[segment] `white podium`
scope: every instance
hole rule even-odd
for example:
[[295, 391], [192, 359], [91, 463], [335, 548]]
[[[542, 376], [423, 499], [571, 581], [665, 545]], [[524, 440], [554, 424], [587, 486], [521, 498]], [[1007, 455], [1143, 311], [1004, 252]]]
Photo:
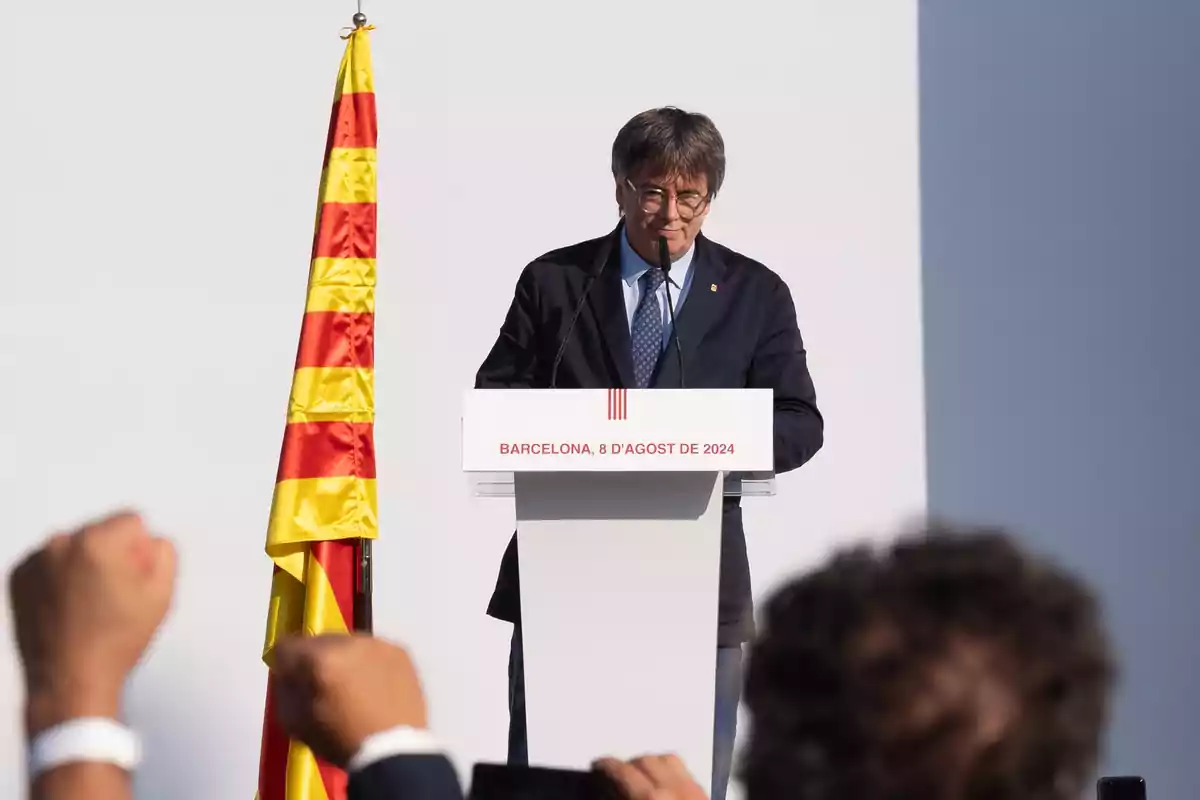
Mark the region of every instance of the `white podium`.
[[771, 390], [512, 390], [468, 390], [462, 418], [462, 464], [476, 496], [515, 496], [530, 764], [579, 769], [605, 753], [626, 758], [649, 752], [677, 752], [706, 791], [710, 789], [722, 500], [725, 494], [768, 495], [774, 492], [772, 397]]

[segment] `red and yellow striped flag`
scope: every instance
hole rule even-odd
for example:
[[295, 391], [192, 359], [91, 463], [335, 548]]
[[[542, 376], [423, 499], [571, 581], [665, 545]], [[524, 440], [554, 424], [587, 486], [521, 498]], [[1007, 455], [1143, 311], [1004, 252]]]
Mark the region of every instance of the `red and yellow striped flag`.
[[[265, 549], [275, 563], [263, 659], [270, 666], [274, 641], [288, 634], [346, 633], [353, 628], [360, 545], [377, 537], [377, 507], [373, 425], [374, 298], [376, 243], [376, 117], [368, 25], [350, 32], [339, 72], [321, 177], [318, 210], [306, 302]], [[306, 746], [288, 739], [274, 722], [274, 684], [268, 679], [258, 790], [258, 800], [345, 800], [345, 773], [317, 759]]]

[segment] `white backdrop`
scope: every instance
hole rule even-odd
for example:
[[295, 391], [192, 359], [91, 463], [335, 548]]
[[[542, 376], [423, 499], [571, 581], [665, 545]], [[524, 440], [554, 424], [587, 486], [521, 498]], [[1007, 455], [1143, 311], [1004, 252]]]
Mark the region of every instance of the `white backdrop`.
[[[729, 180], [706, 225], [710, 235], [780, 271], [793, 290], [827, 427], [826, 447], [809, 466], [781, 480], [779, 498], [746, 501], [746, 525], [757, 594], [844, 539], [924, 509], [925, 484], [919, 290], [917, 19], [913, 0], [674, 5], [446, 2], [404, 7], [370, 0], [381, 134], [377, 382], [381, 542], [377, 549], [376, 628], [414, 647], [431, 698], [433, 722], [461, 765], [505, 755], [507, 626], [483, 615], [512, 519], [511, 501], [470, 501], [457, 465], [458, 398], [496, 335], [521, 266], [547, 249], [606, 232], [616, 220], [608, 162], [612, 137], [627, 118], [652, 105], [673, 104], [710, 113], [727, 139]], [[206, 0], [188, 5], [62, 0], [46, 8], [5, 4], [0, 11], [0, 98], [4, 102], [0, 314], [0, 497], [6, 510], [0, 560], [7, 563], [49, 531], [121, 504], [135, 505], [182, 544], [181, 582], [173, 617], [130, 692], [132, 718], [150, 738], [138, 796], [179, 798], [251, 797], [256, 776], [265, 673], [259, 660], [271, 568], [262, 550], [304, 293], [319, 161], [350, 2]], [[0, 661], [0, 796], [18, 796], [20, 746], [15, 663]]]

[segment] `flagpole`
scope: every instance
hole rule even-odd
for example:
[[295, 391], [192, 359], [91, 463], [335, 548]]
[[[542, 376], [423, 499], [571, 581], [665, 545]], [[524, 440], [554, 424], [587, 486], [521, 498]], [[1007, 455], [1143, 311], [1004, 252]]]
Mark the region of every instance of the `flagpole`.
[[358, 539], [356, 588], [353, 613], [354, 617], [353, 627], [356, 632], [373, 633], [372, 594], [372, 541], [365, 539]]
[[[353, 627], [356, 632], [373, 633], [372, 541], [367, 539], [359, 539], [356, 559], [358, 570], [356, 578], [356, 590], [353, 613]], [[351, 20], [357, 30], [366, 26], [368, 17], [361, 11], [362, 0], [358, 0], [358, 10]]]
[[[304, 307], [264, 550], [273, 564], [262, 659], [270, 668], [276, 644], [285, 636], [372, 632], [373, 540], [379, 535], [377, 477], [374, 437], [376, 236], [377, 222], [377, 125], [368, 23], [359, 6], [352, 30], [338, 32], [345, 44], [334, 89], [320, 177]], [[347, 773], [324, 762], [300, 742], [290, 739], [277, 720], [278, 685], [268, 676], [259, 764], [258, 797], [264, 800], [347, 800]]]
[[[373, 633], [373, 580], [372, 540], [359, 538], [356, 555], [357, 571], [355, 582], [355, 590], [353, 614], [353, 629], [358, 632]], [[367, 17], [362, 11], [362, 0], [357, 1], [357, 10], [352, 19], [355, 30], [364, 28], [367, 24]]]

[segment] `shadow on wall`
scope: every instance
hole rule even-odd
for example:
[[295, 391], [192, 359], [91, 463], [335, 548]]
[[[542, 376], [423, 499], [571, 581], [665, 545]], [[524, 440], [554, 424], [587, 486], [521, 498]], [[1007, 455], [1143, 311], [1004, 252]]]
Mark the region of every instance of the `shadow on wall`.
[[953, 518], [1007, 524], [1090, 579], [1103, 597], [1123, 668], [1104, 772], [1144, 774], [1154, 797], [1194, 797], [1195, 736], [1200, 704], [1196, 675], [1200, 644], [1194, 609], [1200, 607], [1200, 405], [1200, 46], [1200, 5], [1184, 3], [1133, 4], [1112, 0], [1052, 4], [1019, 0], [1003, 3], [922, 3], [921, 11], [923, 251], [929, 497], [931, 511]]

